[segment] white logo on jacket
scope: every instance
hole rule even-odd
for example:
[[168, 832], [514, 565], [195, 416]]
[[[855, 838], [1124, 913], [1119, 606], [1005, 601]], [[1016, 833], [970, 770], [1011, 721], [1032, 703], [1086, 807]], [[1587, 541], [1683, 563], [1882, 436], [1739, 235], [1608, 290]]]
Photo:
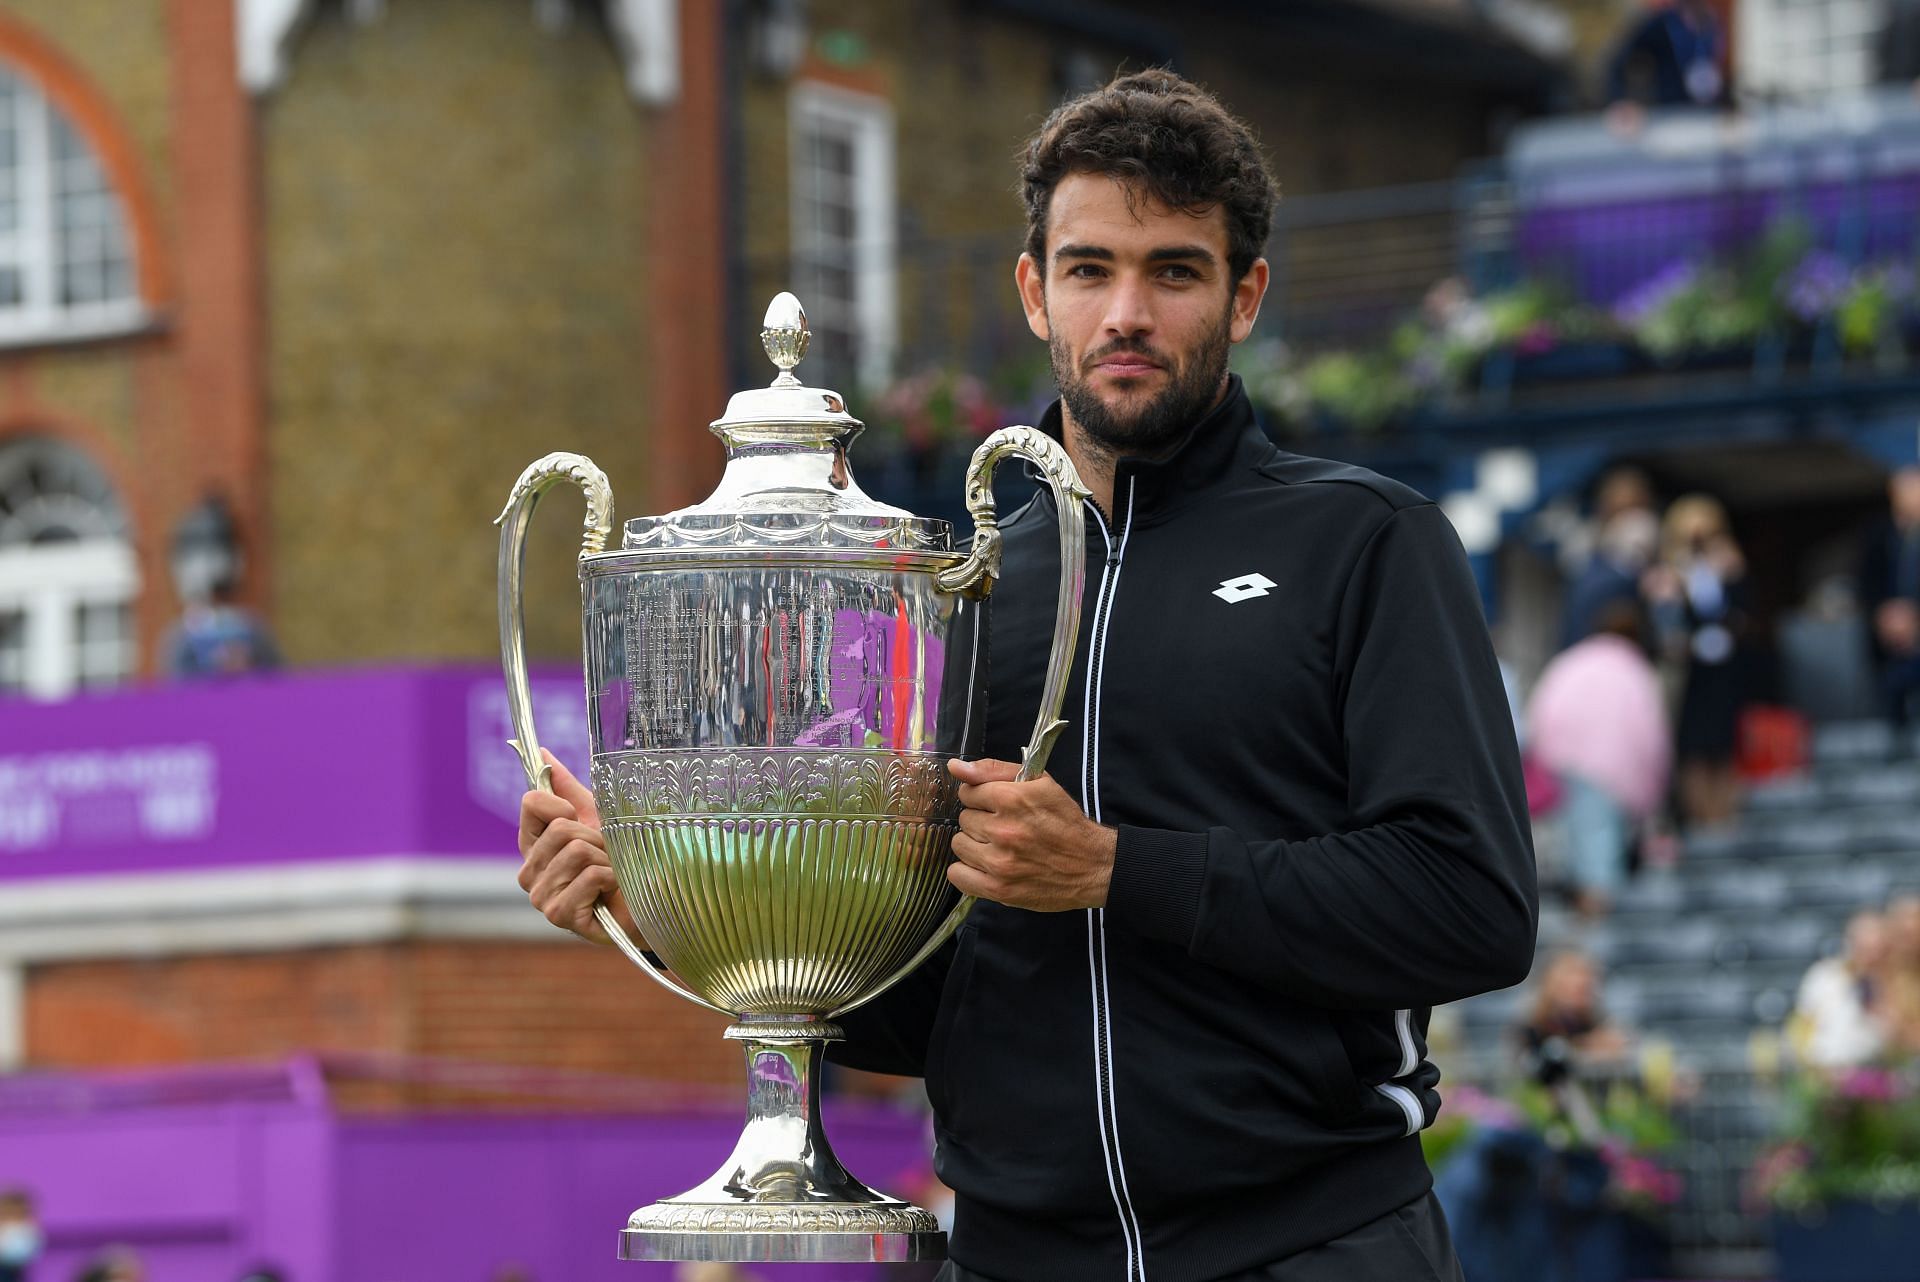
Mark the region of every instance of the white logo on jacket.
[[1230, 604], [1267, 595], [1269, 590], [1277, 585], [1261, 573], [1254, 572], [1223, 581], [1211, 594]]

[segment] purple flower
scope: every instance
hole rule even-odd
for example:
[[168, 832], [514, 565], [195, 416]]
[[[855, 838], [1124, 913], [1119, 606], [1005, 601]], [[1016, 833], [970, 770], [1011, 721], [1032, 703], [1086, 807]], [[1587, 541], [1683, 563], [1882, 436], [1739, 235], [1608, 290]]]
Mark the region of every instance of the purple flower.
[[1852, 285], [1852, 273], [1844, 261], [1830, 251], [1815, 250], [1808, 253], [1781, 284], [1780, 289], [1788, 309], [1803, 322], [1816, 322], [1833, 314], [1844, 300]]
[[1620, 297], [1613, 306], [1613, 315], [1620, 324], [1630, 329], [1636, 328], [1663, 309], [1673, 298], [1694, 286], [1700, 274], [1698, 264], [1677, 259]]
[[1839, 1077], [1835, 1083], [1836, 1094], [1844, 1099], [1878, 1103], [1890, 1103], [1900, 1095], [1900, 1085], [1894, 1073], [1884, 1069], [1862, 1067], [1850, 1070]]

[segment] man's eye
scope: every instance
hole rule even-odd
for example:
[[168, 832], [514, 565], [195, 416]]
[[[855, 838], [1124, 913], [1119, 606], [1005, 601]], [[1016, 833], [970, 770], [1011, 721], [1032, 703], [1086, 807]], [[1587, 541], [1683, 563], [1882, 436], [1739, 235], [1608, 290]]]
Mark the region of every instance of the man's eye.
[[1069, 268], [1067, 274], [1069, 278], [1088, 279], [1096, 278], [1101, 273], [1101, 269], [1098, 265], [1090, 263], [1080, 263]]
[[1171, 264], [1165, 267], [1163, 273], [1167, 278], [1179, 281], [1189, 281], [1197, 279], [1197, 274], [1192, 267], [1180, 264]]

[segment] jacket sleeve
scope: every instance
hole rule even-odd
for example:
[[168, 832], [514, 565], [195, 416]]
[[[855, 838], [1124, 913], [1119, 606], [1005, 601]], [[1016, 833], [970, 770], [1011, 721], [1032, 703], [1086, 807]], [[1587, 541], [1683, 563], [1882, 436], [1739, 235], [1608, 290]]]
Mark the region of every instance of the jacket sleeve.
[[929, 960], [874, 1000], [833, 1020], [844, 1032], [845, 1040], [828, 1043], [827, 1060], [848, 1068], [907, 1076], [924, 1076], [928, 1044], [956, 946], [951, 939]]
[[1335, 703], [1345, 747], [1350, 822], [1345, 830], [1299, 840], [1258, 840], [1226, 828], [1180, 832], [1121, 826], [1107, 908], [1108, 920], [1147, 937], [1182, 946], [1196, 959], [1271, 986], [1292, 1000], [1328, 1008], [1374, 1009], [1430, 1006], [1519, 983], [1531, 966], [1537, 922], [1537, 888], [1529, 822], [1513, 726], [1473, 578], [1453, 528], [1435, 505], [1398, 509], [1359, 554], [1344, 591], [1335, 630]]

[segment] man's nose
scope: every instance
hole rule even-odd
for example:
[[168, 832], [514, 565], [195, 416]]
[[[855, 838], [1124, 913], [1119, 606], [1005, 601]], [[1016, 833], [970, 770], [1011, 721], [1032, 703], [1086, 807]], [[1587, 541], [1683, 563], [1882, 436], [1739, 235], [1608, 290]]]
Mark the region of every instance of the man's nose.
[[1116, 280], [1106, 299], [1107, 305], [1103, 319], [1103, 329], [1109, 336], [1128, 337], [1143, 335], [1153, 330], [1153, 319], [1150, 292], [1145, 281], [1125, 276]]

